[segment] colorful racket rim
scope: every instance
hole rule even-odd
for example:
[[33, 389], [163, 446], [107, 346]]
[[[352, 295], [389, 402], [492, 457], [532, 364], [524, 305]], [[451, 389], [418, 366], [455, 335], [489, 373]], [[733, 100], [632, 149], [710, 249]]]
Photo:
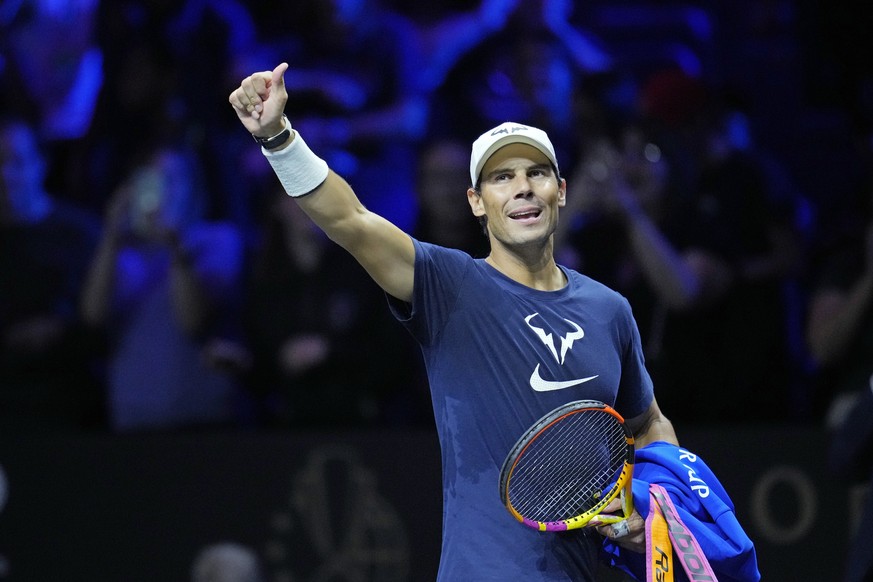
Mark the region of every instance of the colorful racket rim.
[[511, 514], [520, 522], [539, 531], [562, 531], [584, 527], [616, 497], [621, 498], [622, 515], [601, 516], [599, 523], [613, 523], [627, 518], [633, 511], [631, 486], [634, 462], [634, 438], [621, 415], [605, 403], [594, 400], [578, 400], [561, 406], [543, 416], [526, 431], [511, 449], [503, 464], [500, 475], [500, 498]]

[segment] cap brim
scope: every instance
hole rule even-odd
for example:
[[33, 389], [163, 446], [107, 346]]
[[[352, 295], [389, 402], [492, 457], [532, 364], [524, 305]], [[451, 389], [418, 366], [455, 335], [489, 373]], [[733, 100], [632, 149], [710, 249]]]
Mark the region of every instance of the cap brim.
[[500, 138], [489, 146], [481, 156], [476, 164], [474, 185], [480, 181], [482, 169], [493, 154], [503, 147], [515, 143], [519, 143], [531, 146], [541, 152], [551, 163], [557, 169], [557, 161], [549, 149], [539, 142], [526, 136], [517, 134], [513, 134]]

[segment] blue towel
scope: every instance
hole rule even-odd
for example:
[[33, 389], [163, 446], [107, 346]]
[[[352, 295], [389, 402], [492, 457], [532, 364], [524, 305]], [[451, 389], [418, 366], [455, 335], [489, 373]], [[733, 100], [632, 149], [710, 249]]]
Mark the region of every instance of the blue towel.
[[[692, 532], [720, 582], [758, 582], [760, 578], [754, 545], [738, 521], [733, 503], [722, 485], [711, 470], [699, 456], [685, 449], [666, 442], [656, 442], [636, 451], [633, 487], [633, 497], [636, 510], [645, 518], [650, 508], [649, 484], [658, 484], [667, 491], [686, 527]], [[645, 554], [627, 551], [605, 538], [603, 549], [610, 564], [623, 570], [637, 580], [646, 580]], [[689, 580], [680, 568], [676, 573], [676, 582]]]

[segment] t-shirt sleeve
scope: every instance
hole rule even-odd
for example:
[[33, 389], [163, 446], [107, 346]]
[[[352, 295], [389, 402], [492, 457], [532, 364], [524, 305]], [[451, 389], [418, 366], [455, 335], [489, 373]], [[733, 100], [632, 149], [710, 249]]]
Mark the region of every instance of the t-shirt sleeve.
[[456, 304], [461, 284], [472, 265], [472, 258], [466, 253], [413, 239], [415, 250], [415, 268], [413, 298], [412, 303], [407, 303], [389, 296], [388, 301], [392, 313], [422, 345], [431, 345], [439, 335]]
[[651, 404], [654, 398], [654, 391], [652, 379], [646, 367], [640, 334], [629, 304], [626, 299], [622, 298], [622, 304], [617, 316], [626, 336], [622, 365], [622, 373], [616, 401], [616, 408], [627, 418], [631, 418], [644, 412]]

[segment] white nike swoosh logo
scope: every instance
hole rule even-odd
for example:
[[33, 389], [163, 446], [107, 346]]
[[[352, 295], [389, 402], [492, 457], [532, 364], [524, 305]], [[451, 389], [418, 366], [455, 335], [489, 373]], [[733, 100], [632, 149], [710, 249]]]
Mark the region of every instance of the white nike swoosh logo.
[[542, 379], [539, 372], [540, 364], [537, 365], [530, 378], [530, 385], [532, 389], [539, 392], [543, 392], [563, 389], [575, 386], [586, 382], [598, 377], [600, 375], [596, 375], [584, 378], [565, 381], [549, 381]]

